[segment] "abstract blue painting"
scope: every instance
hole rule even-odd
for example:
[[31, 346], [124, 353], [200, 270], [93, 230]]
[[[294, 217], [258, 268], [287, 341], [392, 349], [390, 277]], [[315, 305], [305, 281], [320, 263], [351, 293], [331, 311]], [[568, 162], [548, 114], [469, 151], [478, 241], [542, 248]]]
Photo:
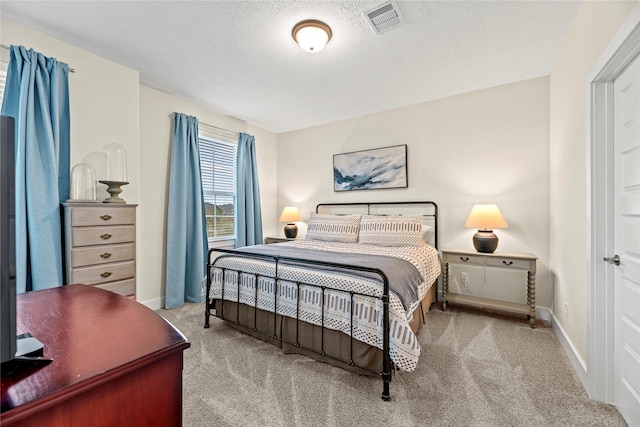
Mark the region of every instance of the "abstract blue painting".
[[334, 185], [334, 191], [366, 190], [371, 189], [404, 188], [408, 187], [407, 174], [407, 144], [388, 147], [333, 155]]

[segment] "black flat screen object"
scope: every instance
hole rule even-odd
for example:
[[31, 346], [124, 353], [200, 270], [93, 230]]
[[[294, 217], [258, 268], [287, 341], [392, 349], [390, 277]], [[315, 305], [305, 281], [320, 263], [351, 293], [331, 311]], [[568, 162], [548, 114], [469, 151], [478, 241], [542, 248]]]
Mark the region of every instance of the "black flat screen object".
[[16, 303], [15, 232], [15, 193], [14, 118], [2, 115], [0, 119], [0, 348], [2, 377], [16, 371], [16, 369], [41, 366], [52, 361], [42, 357], [44, 352], [44, 345], [38, 340], [27, 333], [16, 337]]

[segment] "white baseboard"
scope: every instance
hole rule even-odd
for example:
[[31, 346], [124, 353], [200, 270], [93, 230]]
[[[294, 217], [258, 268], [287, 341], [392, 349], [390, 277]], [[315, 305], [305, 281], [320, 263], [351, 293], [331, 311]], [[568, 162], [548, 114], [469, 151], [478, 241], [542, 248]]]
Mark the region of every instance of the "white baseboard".
[[155, 311], [164, 307], [164, 299], [162, 296], [161, 298], [157, 298], [152, 300], [146, 301], [137, 301]]
[[585, 390], [589, 390], [588, 385], [588, 380], [586, 364], [578, 354], [575, 349], [575, 348], [562, 327], [551, 311], [550, 313], [552, 319], [551, 323], [552, 327], [574, 370], [578, 376]]
[[539, 319], [543, 320], [544, 324], [551, 325], [553, 321], [553, 315], [550, 309], [546, 307], [536, 307], [536, 318]]

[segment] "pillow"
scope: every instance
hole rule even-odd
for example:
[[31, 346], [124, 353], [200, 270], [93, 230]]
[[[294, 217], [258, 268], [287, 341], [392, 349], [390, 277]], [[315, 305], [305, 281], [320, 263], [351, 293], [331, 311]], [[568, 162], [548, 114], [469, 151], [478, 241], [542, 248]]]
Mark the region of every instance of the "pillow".
[[425, 243], [430, 241], [429, 232], [431, 231], [432, 227], [429, 225], [422, 224], [422, 238]]
[[411, 246], [421, 247], [426, 244], [422, 238], [423, 225], [421, 216], [399, 216], [391, 215], [387, 216], [371, 215], [363, 215], [360, 224], [359, 239], [360, 243], [383, 246]]
[[358, 235], [361, 215], [343, 215], [325, 214], [311, 213], [306, 236], [306, 240], [314, 240], [338, 242], [349, 243], [354, 243], [358, 241]]

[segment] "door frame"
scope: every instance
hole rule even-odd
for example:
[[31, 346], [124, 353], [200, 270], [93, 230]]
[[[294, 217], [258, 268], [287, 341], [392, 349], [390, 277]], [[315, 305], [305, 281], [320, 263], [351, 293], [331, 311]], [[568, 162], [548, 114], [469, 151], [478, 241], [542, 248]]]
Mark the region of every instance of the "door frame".
[[587, 367], [585, 388], [592, 399], [615, 405], [614, 380], [614, 268], [603, 261], [603, 257], [612, 256], [614, 248], [613, 183], [613, 81], [640, 52], [640, 4], [632, 12], [592, 67], [588, 75], [588, 93], [589, 99], [587, 139], [587, 278]]

